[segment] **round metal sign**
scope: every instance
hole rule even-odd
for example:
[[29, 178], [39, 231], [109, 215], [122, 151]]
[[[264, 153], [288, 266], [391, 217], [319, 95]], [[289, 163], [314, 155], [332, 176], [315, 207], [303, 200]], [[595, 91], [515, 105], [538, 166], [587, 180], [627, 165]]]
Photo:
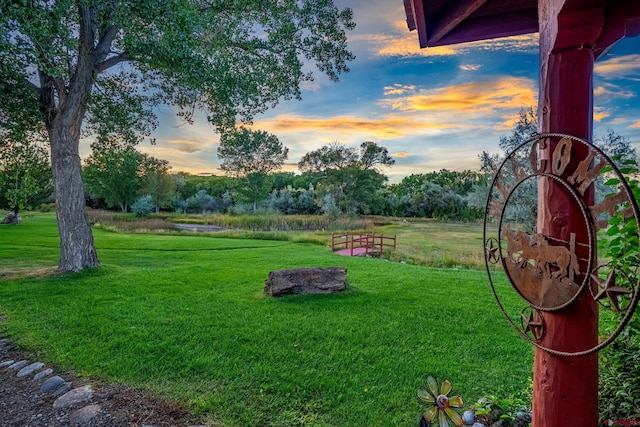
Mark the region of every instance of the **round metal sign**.
[[[561, 134], [544, 134], [535, 136], [518, 147], [501, 164], [491, 185], [486, 205], [484, 225], [485, 262], [494, 296], [508, 321], [528, 341], [552, 353], [571, 356], [585, 355], [596, 351], [613, 341], [629, 321], [638, 303], [638, 265], [639, 217], [637, 204], [625, 177], [616, 164], [597, 147], [583, 139]], [[565, 309], [585, 292], [585, 287], [604, 310], [610, 310], [613, 316], [599, 316], [600, 340], [596, 346], [568, 352], [558, 348], [547, 348], [541, 344], [545, 331], [545, 315]], [[575, 213], [568, 219], [557, 212], [538, 212], [539, 202], [550, 196], [562, 200], [563, 208]], [[538, 226], [539, 216], [552, 217], [552, 230]], [[598, 259], [596, 248], [599, 244], [609, 259]], [[576, 151], [587, 154], [580, 162], [574, 160]], [[550, 153], [550, 138], [557, 143]], [[595, 186], [595, 199], [592, 191]]]

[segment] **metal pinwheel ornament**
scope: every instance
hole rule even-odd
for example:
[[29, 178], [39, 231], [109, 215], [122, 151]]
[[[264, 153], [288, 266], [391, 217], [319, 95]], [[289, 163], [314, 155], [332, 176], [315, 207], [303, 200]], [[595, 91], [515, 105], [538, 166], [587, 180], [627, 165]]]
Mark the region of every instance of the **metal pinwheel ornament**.
[[452, 408], [463, 408], [463, 402], [460, 396], [449, 397], [453, 387], [451, 382], [445, 379], [439, 387], [437, 380], [432, 376], [427, 377], [427, 389], [418, 389], [417, 394], [420, 401], [428, 407], [423, 414], [423, 418], [430, 423], [437, 422], [438, 427], [450, 427], [452, 424], [456, 426], [463, 426], [462, 416]]

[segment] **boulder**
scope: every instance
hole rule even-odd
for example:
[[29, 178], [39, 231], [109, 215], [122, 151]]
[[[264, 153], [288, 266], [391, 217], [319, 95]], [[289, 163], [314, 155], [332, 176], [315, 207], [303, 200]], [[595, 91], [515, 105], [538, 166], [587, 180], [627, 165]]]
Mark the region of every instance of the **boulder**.
[[269, 277], [265, 282], [264, 292], [274, 297], [286, 294], [321, 294], [337, 292], [345, 290], [347, 286], [347, 269], [344, 267], [330, 267], [326, 268], [312, 267], [300, 268], [273, 271], [269, 273]]
[[13, 211], [8, 213], [6, 217], [0, 222], [3, 224], [19, 224], [21, 221], [21, 216]]

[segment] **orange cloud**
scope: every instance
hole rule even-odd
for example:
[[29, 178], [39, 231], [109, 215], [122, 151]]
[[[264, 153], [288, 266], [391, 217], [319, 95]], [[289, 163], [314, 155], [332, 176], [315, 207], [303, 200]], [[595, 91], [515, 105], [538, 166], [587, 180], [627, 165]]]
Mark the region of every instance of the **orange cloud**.
[[630, 125], [629, 128], [640, 128], [640, 121], [636, 122]]
[[352, 116], [318, 117], [307, 117], [285, 114], [269, 119], [262, 119], [255, 122], [255, 127], [280, 135], [286, 133], [307, 133], [322, 134], [332, 140], [339, 139], [344, 136], [370, 135], [371, 138], [384, 139], [392, 139], [410, 135], [432, 132], [438, 132], [443, 130], [464, 128], [466, 126], [456, 123], [433, 120], [429, 121], [423, 116], [407, 114], [402, 116], [390, 114], [377, 119]]
[[596, 107], [594, 108], [593, 117], [594, 121], [599, 122], [606, 118], [610, 116], [610, 112], [606, 110], [603, 108]]
[[406, 152], [397, 152], [392, 154], [393, 157], [401, 158], [405, 158], [410, 156], [410, 154]]
[[391, 98], [380, 101], [383, 106], [400, 111], [415, 111], [450, 112], [478, 115], [495, 113], [497, 110], [514, 109], [536, 105], [536, 98], [537, 94], [534, 81], [525, 78], [504, 77], [491, 81], [467, 83], [428, 90], [424, 90], [409, 96]]

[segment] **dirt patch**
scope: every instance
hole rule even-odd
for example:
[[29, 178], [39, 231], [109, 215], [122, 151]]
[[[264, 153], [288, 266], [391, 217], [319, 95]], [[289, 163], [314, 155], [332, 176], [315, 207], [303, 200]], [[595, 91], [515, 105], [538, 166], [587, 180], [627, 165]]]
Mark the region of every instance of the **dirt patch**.
[[[179, 427], [205, 425], [203, 421], [176, 404], [148, 393], [119, 385], [103, 384], [98, 381], [79, 378], [69, 374], [55, 372], [51, 375], [59, 375], [72, 383], [74, 387], [90, 384], [94, 391], [91, 401], [82, 405], [98, 405], [100, 410], [93, 418], [80, 424], [74, 421], [74, 411], [78, 410], [79, 406], [62, 409], [53, 409], [53, 403], [57, 397], [40, 393], [41, 381], [33, 381], [33, 374], [20, 378], [16, 376], [17, 371], [6, 368], [0, 368], [0, 402], [1, 426], [6, 427], [70, 427], [78, 425], [85, 427], [132, 427], [136, 426]], [[0, 351], [0, 362], [7, 360], [24, 360], [25, 356], [22, 352], [5, 346]]]

